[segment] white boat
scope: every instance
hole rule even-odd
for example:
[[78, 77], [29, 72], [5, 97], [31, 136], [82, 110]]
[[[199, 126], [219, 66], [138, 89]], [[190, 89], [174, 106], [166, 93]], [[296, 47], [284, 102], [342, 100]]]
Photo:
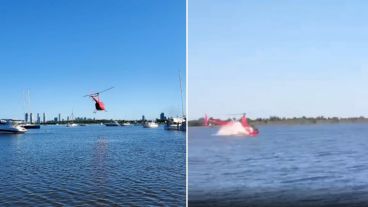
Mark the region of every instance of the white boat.
[[144, 128], [155, 128], [159, 127], [159, 124], [155, 122], [151, 121], [147, 122], [146, 121], [143, 125]]
[[120, 125], [122, 126], [128, 126], [132, 125], [128, 122], [125, 122]]
[[67, 121], [71, 121], [67, 123], [66, 127], [75, 127], [79, 126], [79, 124], [73, 123], [74, 119], [74, 114], [73, 109], [70, 117], [70, 120]]
[[105, 126], [120, 126], [120, 124], [116, 121], [112, 121], [114, 122], [106, 123], [105, 122]]
[[173, 118], [169, 118], [166, 123], [165, 128], [167, 130], [176, 130], [181, 131], [183, 128], [183, 126], [181, 125], [185, 124], [185, 118], [179, 117], [175, 117]]
[[75, 127], [80, 126], [78, 124], [74, 123], [69, 123], [65, 126], [68, 127]]
[[14, 120], [8, 119], [3, 119], [1, 120], [0, 121], [0, 133], [15, 134], [19, 133], [23, 133], [27, 132], [27, 129], [26, 129], [20, 125], [20, 122]]
[[182, 117], [176, 117], [168, 118], [165, 125], [164, 129], [167, 130], [173, 130], [182, 131], [186, 131], [186, 119], [184, 113], [184, 108], [183, 97], [182, 88], [180, 72], [179, 72], [180, 90], [181, 97], [182, 113]]

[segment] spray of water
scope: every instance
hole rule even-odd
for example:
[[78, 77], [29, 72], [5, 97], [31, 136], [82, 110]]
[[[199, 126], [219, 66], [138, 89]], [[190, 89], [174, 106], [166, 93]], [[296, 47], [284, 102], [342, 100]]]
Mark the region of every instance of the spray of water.
[[221, 127], [217, 133], [216, 135], [221, 136], [244, 136], [249, 135], [249, 133], [245, 127], [244, 128], [240, 122], [234, 122], [229, 124], [228, 124]]

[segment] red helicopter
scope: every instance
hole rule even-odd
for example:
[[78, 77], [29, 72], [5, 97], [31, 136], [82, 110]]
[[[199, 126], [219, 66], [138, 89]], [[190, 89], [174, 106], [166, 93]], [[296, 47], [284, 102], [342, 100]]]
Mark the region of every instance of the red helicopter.
[[96, 111], [107, 111], [105, 110], [105, 106], [104, 104], [100, 99], [100, 93], [102, 93], [109, 90], [113, 89], [115, 87], [111, 87], [102, 91], [86, 95], [83, 97], [91, 97], [95, 102], [95, 109], [97, 110], [93, 112], [96, 113]]
[[226, 121], [218, 119], [208, 118], [206, 113], [204, 120], [204, 124], [205, 126], [214, 125], [221, 126], [220, 131], [217, 133], [219, 134], [227, 136], [238, 135], [244, 135], [251, 136], [253, 137], [258, 135], [259, 134], [259, 130], [249, 124], [246, 117], [245, 113], [244, 113], [241, 118], [239, 122], [235, 121], [236, 120]]

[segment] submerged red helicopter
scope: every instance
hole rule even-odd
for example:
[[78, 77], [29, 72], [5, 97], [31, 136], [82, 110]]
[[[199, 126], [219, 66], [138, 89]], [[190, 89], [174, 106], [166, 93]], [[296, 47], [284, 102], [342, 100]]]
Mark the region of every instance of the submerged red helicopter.
[[249, 124], [246, 117], [244, 112], [239, 122], [235, 121], [236, 120], [226, 121], [218, 119], [208, 118], [206, 113], [204, 120], [204, 124], [205, 126], [214, 125], [221, 126], [221, 127], [217, 134], [220, 135], [225, 136], [244, 135], [251, 136], [253, 137], [258, 135], [259, 134], [259, 130], [250, 125]]
[[111, 87], [102, 91], [86, 95], [83, 97], [91, 97], [95, 102], [95, 109], [97, 110], [93, 112], [96, 113], [96, 111], [107, 111], [105, 110], [105, 106], [104, 104], [100, 99], [100, 93], [102, 93], [109, 90], [113, 89], [115, 87]]

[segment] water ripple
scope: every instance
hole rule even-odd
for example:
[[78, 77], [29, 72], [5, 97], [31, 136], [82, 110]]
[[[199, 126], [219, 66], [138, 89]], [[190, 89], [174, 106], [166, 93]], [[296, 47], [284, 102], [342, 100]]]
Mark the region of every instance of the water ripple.
[[363, 206], [368, 203], [368, 163], [366, 159], [368, 155], [366, 136], [368, 132], [368, 125], [362, 124], [340, 124], [336, 125], [268, 126], [260, 127], [260, 136], [255, 139], [235, 139], [211, 136], [216, 129], [208, 128], [189, 128], [189, 206], [223, 206], [227, 205], [236, 206], [324, 206], [328, 205], [347, 206]]
[[27, 134], [18, 137], [0, 136], [0, 148], [2, 152], [0, 158], [2, 165], [0, 172], [0, 206], [158, 206], [185, 206], [185, 134], [167, 131], [160, 128], [151, 130], [144, 129], [140, 127], [111, 128], [96, 126], [90, 126], [71, 129], [53, 126], [31, 131]]

